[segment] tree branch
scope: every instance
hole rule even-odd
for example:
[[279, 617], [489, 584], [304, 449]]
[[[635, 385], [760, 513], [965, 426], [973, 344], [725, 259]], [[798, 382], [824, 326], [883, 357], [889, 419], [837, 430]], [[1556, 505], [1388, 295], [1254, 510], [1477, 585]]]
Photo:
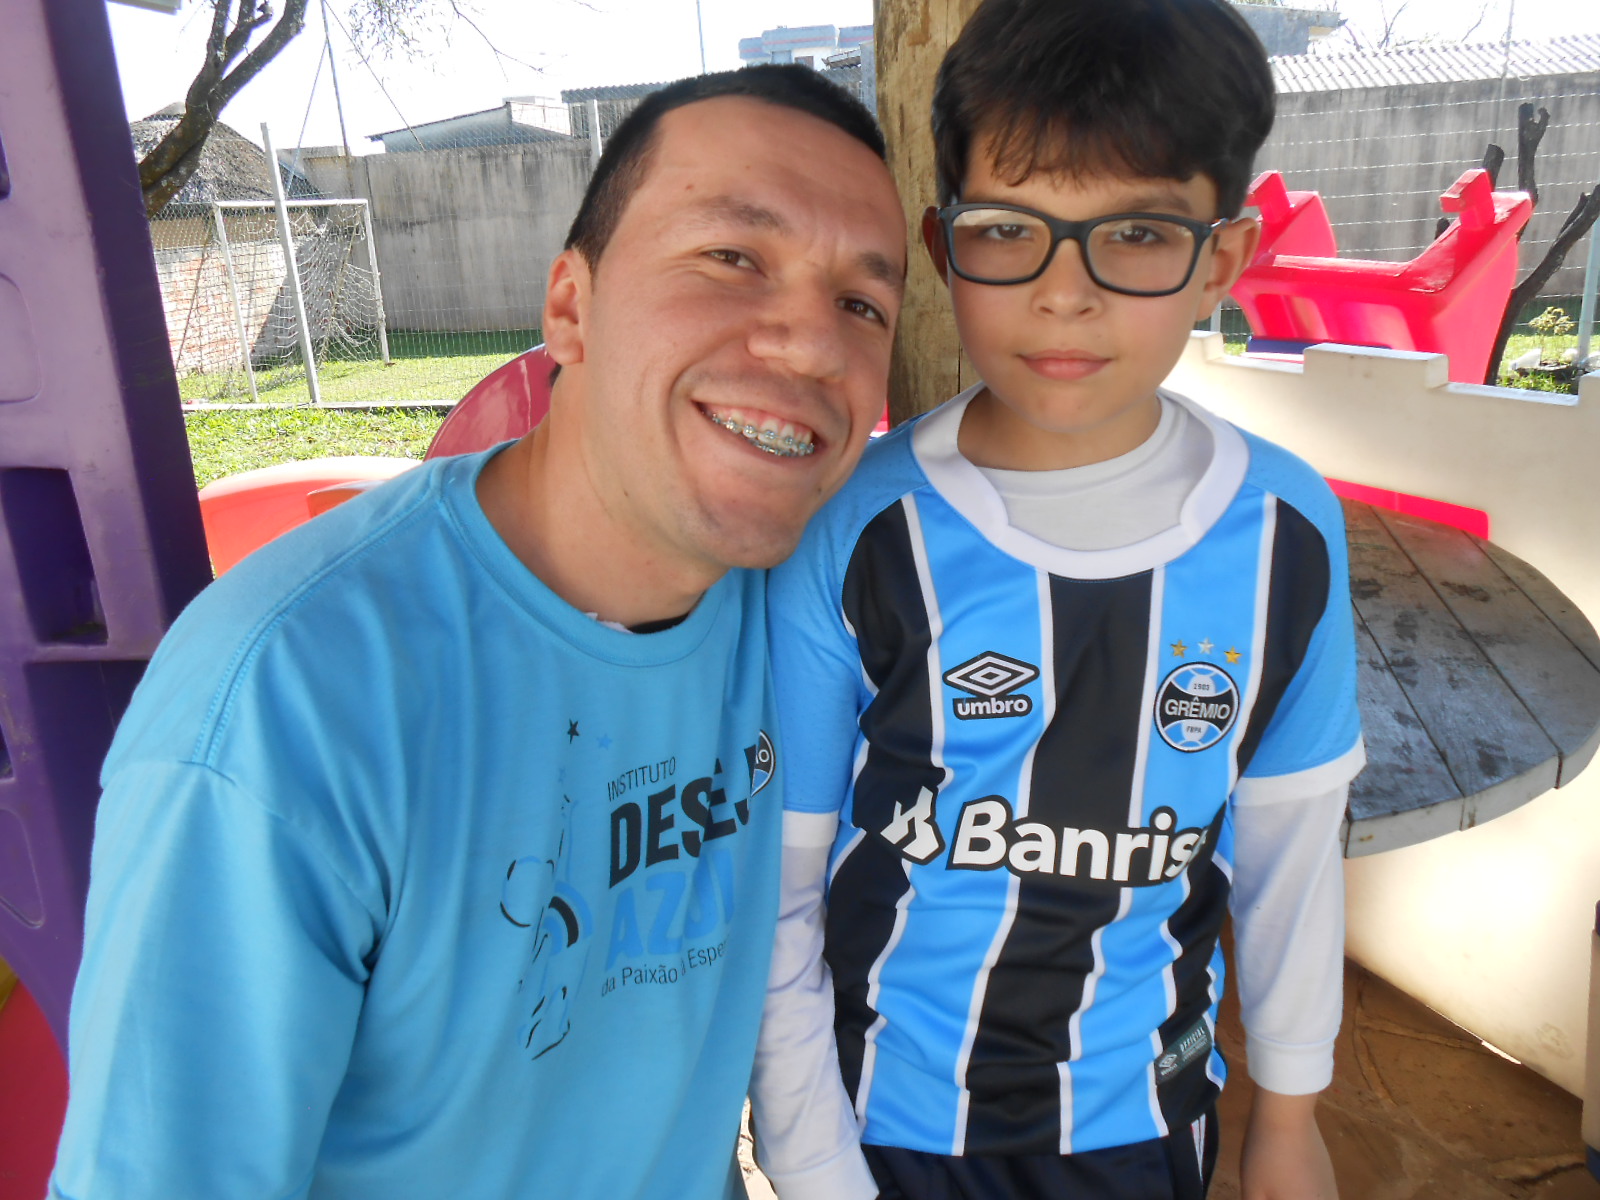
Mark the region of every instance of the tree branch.
[[1496, 144], [1490, 143], [1487, 147], [1481, 166], [1489, 174], [1492, 188], [1497, 188], [1499, 175], [1506, 157], [1505, 151]]
[[458, 0], [450, 0], [451, 9], [455, 17], [468, 25], [497, 59], [505, 59], [536, 73], [542, 73], [542, 69], [502, 51], [477, 23], [462, 7]]
[[1535, 158], [1537, 150], [1549, 125], [1550, 115], [1546, 109], [1540, 108], [1535, 119], [1533, 103], [1525, 103], [1519, 106], [1518, 119], [1518, 188], [1529, 193], [1536, 208], [1538, 203], [1538, 194], [1535, 173]]
[[303, 29], [306, 0], [285, 0], [284, 11], [262, 40], [239, 60], [254, 34], [274, 20], [267, 0], [240, 0], [232, 30], [227, 30], [227, 19], [233, 0], [215, 0], [215, 13], [204, 62], [186, 94], [185, 111], [176, 124], [142, 159], [138, 169], [148, 217], [156, 214], [183, 189], [198, 167], [204, 144], [225, 105]]
[[1593, 191], [1582, 195], [1542, 260], [1511, 293], [1490, 357], [1485, 383], [1496, 384], [1500, 362], [1510, 335], [1520, 314], [1541, 292], [1549, 280], [1560, 267], [1571, 250], [1600, 218], [1600, 184]]

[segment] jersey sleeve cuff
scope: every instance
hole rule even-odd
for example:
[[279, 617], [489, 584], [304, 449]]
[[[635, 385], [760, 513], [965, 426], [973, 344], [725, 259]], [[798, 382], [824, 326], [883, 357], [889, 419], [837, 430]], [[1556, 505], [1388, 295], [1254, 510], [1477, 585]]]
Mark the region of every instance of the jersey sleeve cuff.
[[1305, 1045], [1286, 1045], [1246, 1034], [1246, 1051], [1249, 1076], [1258, 1087], [1285, 1095], [1303, 1095], [1317, 1093], [1327, 1088], [1332, 1083], [1334, 1063], [1334, 1040]]
[[1366, 765], [1364, 742], [1359, 736], [1349, 750], [1331, 761], [1303, 771], [1271, 776], [1242, 776], [1235, 787], [1234, 798], [1236, 804], [1245, 806], [1275, 803], [1326, 794], [1350, 783]]
[[832, 1160], [800, 1170], [775, 1173], [762, 1168], [780, 1200], [875, 1200], [879, 1193], [877, 1184], [858, 1145], [853, 1143]]
[[839, 826], [839, 814], [835, 811], [822, 813], [798, 811], [791, 809], [783, 813], [782, 840], [783, 846], [799, 848], [831, 847], [837, 835]]

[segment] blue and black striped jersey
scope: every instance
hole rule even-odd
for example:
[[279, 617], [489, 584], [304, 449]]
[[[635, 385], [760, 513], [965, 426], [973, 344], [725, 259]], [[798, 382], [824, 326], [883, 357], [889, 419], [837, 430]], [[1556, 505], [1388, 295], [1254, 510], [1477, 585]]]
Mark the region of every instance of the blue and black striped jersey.
[[1217, 942], [1231, 887], [1231, 796], [1315, 795], [1346, 784], [1361, 760], [1343, 525], [1337, 501], [1306, 464], [1180, 400], [1212, 432], [1215, 454], [1173, 528], [1135, 545], [1104, 551], [1064, 551], [1009, 526], [1001, 499], [955, 446], [965, 396], [875, 443], [847, 488], [815, 519], [794, 559], [774, 573], [770, 598], [774, 663], [790, 777], [786, 808], [841, 814], [829, 875], [825, 955], [833, 973], [840, 1063], [869, 1142], [945, 1154], [1069, 1153], [1155, 1138], [1192, 1121], [1212, 1103], [1225, 1072], [1212, 1035], [1224, 968]]

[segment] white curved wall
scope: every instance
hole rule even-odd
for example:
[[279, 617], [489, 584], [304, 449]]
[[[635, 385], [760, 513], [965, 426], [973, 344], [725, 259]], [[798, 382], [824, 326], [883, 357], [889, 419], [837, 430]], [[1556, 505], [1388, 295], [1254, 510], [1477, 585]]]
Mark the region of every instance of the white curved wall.
[[[1223, 416], [1294, 451], [1325, 475], [1484, 509], [1490, 514], [1492, 540], [1539, 569], [1595, 622], [1600, 623], [1600, 373], [1585, 377], [1578, 397], [1448, 383], [1444, 356], [1327, 346], [1308, 349], [1303, 366], [1244, 361], [1223, 355], [1220, 334], [1197, 334], [1167, 383]], [[1583, 1091], [1591, 932], [1600, 895], [1600, 767], [1593, 767], [1568, 785], [1486, 825], [1409, 848], [1347, 861], [1349, 954], [1365, 966], [1575, 1094]]]

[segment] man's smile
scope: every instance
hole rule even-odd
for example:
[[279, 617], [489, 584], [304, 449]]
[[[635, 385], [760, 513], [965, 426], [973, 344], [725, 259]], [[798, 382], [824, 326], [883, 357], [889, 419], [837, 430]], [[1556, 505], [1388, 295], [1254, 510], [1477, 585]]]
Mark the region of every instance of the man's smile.
[[779, 457], [805, 457], [814, 453], [813, 432], [809, 427], [760, 410], [721, 405], [716, 409], [702, 406], [702, 410], [711, 421], [732, 433], [745, 439], [758, 449]]

